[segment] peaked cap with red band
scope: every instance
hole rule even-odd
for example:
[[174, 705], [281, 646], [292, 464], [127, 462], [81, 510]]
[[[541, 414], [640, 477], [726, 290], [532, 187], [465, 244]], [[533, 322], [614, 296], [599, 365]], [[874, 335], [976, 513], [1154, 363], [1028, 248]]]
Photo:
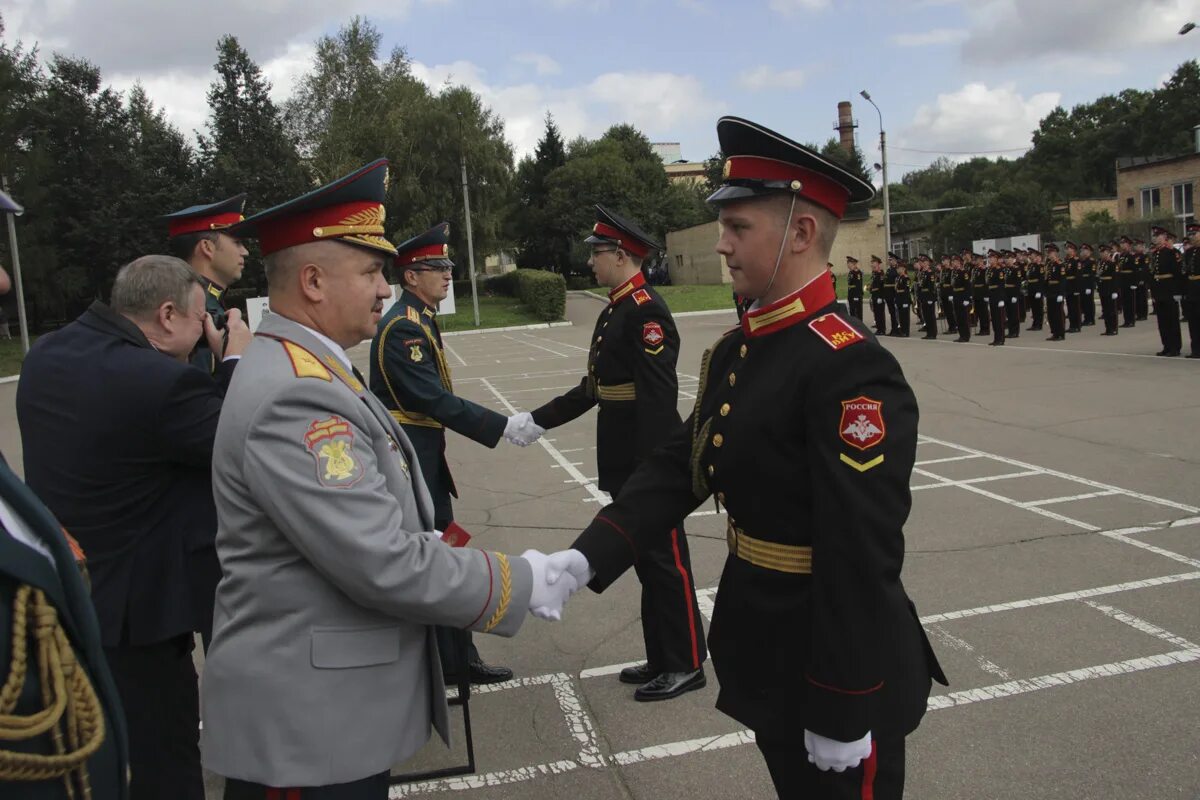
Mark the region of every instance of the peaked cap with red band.
[[584, 241], [588, 244], [610, 244], [624, 250], [634, 257], [645, 259], [651, 252], [663, 250], [662, 246], [655, 241], [637, 225], [600, 205], [596, 205], [597, 220], [592, 229], [592, 234]]
[[168, 238], [195, 233], [216, 231], [227, 229], [243, 220], [243, 211], [247, 195], [243, 193], [228, 199], [210, 204], [195, 205], [160, 217], [168, 222]]
[[870, 200], [876, 194], [872, 185], [810, 149], [773, 131], [742, 118], [727, 116], [718, 120], [717, 129], [721, 150], [726, 156], [723, 185], [707, 199], [709, 203], [718, 204], [779, 193], [794, 194], [824, 207], [840, 219], [844, 216], [848, 204]]
[[442, 222], [428, 230], [396, 246], [397, 254], [395, 262], [398, 268], [404, 270], [419, 262], [434, 267], [454, 267], [453, 262], [448, 258], [449, 222]]
[[337, 241], [395, 255], [397, 249], [384, 236], [385, 213], [383, 204], [386, 188], [388, 160], [378, 159], [341, 178], [301, 196], [260, 212], [229, 229], [230, 235], [259, 239], [260, 251], [264, 256], [294, 246], [321, 241]]

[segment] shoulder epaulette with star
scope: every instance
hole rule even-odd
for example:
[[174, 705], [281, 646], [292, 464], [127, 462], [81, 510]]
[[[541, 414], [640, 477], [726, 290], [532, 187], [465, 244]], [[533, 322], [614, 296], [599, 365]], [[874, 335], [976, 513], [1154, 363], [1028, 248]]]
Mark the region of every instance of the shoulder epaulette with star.
[[827, 313], [808, 322], [808, 327], [836, 351], [860, 341], [864, 341], [865, 337], [856, 330], [845, 320], [836, 313]]

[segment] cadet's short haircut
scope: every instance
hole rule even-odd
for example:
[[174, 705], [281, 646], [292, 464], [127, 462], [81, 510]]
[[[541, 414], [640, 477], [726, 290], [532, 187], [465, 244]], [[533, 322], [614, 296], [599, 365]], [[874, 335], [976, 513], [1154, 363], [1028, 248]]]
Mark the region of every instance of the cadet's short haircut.
[[[793, 218], [798, 214], [813, 215], [818, 221], [817, 243], [820, 257], [827, 261], [837, 234], [839, 223], [839, 219], [831, 212], [822, 206], [800, 196], [796, 196]], [[787, 209], [791, 206], [792, 195], [787, 193], [778, 193], [775, 197], [773, 202], [779, 207], [781, 216], [787, 213]], [[786, 224], [790, 225], [792, 220], [788, 219]]]
[[134, 317], [143, 317], [153, 314], [164, 302], [172, 302], [182, 310], [190, 310], [192, 287], [201, 284], [200, 279], [185, 261], [169, 255], [150, 255], [140, 257], [122, 267], [116, 276], [111, 295], [111, 308], [118, 313]]
[[216, 247], [219, 237], [219, 233], [215, 231], [201, 231], [172, 237], [168, 242], [168, 252], [175, 257], [190, 262], [196, 248], [201, 241], [210, 241]]

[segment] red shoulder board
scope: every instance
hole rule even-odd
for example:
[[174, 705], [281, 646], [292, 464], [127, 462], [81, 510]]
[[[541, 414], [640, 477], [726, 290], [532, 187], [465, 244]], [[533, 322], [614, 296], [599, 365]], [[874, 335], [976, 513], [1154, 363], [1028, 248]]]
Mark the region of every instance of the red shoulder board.
[[640, 306], [641, 305], [651, 301], [652, 297], [645, 289], [639, 289], [634, 292], [632, 296], [636, 304]]
[[829, 313], [811, 320], [808, 325], [819, 337], [835, 350], [839, 350], [856, 342], [863, 341], [865, 337], [856, 330], [845, 320], [835, 313]]

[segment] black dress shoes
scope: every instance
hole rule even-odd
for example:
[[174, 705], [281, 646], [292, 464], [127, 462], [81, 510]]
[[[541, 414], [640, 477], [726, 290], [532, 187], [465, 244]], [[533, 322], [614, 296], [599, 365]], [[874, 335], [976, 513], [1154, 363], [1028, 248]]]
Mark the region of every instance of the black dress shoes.
[[684, 693], [705, 687], [707, 682], [703, 667], [697, 670], [688, 672], [668, 672], [662, 673], [649, 682], [637, 689], [634, 694], [635, 701], [650, 702], [673, 699]]
[[619, 675], [619, 680], [624, 683], [640, 685], [648, 683], [658, 676], [659, 672], [656, 668], [652, 668], [648, 663], [644, 663], [638, 665], [622, 669]]
[[509, 668], [488, 665], [479, 658], [469, 660], [468, 667], [469, 680], [473, 684], [492, 684], [507, 681], [513, 679], [513, 671]]

